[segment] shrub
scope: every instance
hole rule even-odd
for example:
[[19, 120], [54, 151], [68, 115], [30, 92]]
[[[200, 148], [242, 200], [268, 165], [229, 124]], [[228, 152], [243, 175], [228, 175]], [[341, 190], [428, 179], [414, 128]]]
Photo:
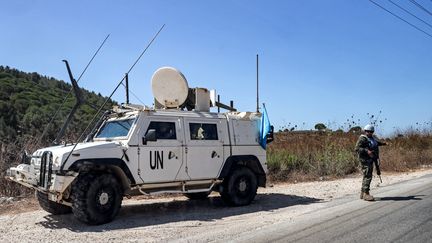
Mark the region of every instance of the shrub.
[[[358, 138], [358, 134], [338, 132], [323, 132], [306, 131], [302, 132], [282, 132], [276, 133], [274, 142], [269, 145], [267, 155], [269, 174], [270, 179], [274, 181], [286, 181], [315, 179], [319, 177], [340, 177], [357, 172], [358, 165], [358, 159], [354, 150], [355, 144]], [[380, 148], [381, 166], [381, 171], [393, 171], [398, 172], [418, 168], [424, 165], [432, 165], [432, 136], [428, 133], [419, 133], [407, 132], [402, 136], [396, 136], [385, 141], [391, 145]]]

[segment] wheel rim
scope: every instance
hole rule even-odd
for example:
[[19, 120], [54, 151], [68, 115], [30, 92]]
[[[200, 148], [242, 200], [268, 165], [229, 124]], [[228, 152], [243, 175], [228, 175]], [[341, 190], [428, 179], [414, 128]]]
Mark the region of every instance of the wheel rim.
[[250, 182], [247, 177], [241, 177], [237, 180], [236, 187], [236, 191], [238, 196], [242, 197], [246, 197], [249, 195], [250, 187]]
[[102, 205], [102, 206], [107, 204], [109, 200], [109, 198], [108, 193], [104, 192], [102, 192], [99, 196], [99, 204]]
[[102, 212], [106, 212], [110, 210], [113, 206], [114, 202], [114, 191], [110, 188], [103, 188], [97, 192], [96, 197], [97, 198], [95, 198], [98, 210], [98, 211]]
[[241, 180], [240, 180], [239, 184], [238, 188], [239, 186], [239, 191], [242, 192], [246, 191], [247, 187], [247, 182], [243, 179]]

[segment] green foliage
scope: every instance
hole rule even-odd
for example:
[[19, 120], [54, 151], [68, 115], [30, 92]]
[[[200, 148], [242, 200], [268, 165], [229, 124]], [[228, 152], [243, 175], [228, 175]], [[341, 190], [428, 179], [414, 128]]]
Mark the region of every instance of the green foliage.
[[317, 130], [322, 131], [326, 130], [327, 127], [322, 123], [318, 123], [313, 127]]
[[271, 179], [278, 181], [314, 179], [321, 177], [337, 177], [356, 172], [357, 160], [354, 150], [354, 146], [357, 136], [350, 134], [335, 132], [305, 132], [303, 133], [275, 133], [275, 141], [271, 143], [267, 151], [267, 161]]
[[[30, 138], [37, 139], [43, 132], [53, 117], [54, 113], [58, 111], [58, 113], [52, 124], [48, 127], [47, 133], [42, 142], [46, 144], [53, 141], [63, 123], [76, 101], [72, 94], [69, 95], [64, 106], [60, 107], [71, 88], [71, 84], [41, 75], [35, 72], [27, 73], [9, 67], [0, 66], [0, 143], [9, 143]], [[66, 137], [75, 137], [83, 131], [95, 113], [95, 110], [87, 105], [82, 105], [68, 128]], [[92, 92], [82, 89], [82, 94], [87, 102], [97, 107], [103, 104], [105, 98]], [[112, 100], [105, 106], [108, 110], [113, 104]]]
[[268, 166], [272, 179], [285, 181], [288, 180], [291, 173], [303, 174], [315, 178], [321, 176], [343, 176], [352, 173], [356, 170], [356, 160], [353, 155], [352, 151], [346, 150], [342, 150], [338, 151], [333, 148], [327, 148], [330, 150], [326, 150], [317, 152], [312, 152], [308, 155], [300, 155], [288, 152], [289, 151], [279, 150], [269, 151], [267, 159], [268, 159]]
[[[0, 66], [0, 195], [16, 196], [30, 193], [30, 191], [16, 183], [5, 180], [4, 175], [6, 169], [19, 163], [21, 154], [25, 150], [32, 152], [36, 149], [49, 145], [55, 138], [61, 127], [76, 101], [72, 94], [67, 98], [63, 107], [61, 105], [70, 91], [71, 85], [67, 83], [35, 73], [27, 73], [14, 69], [8, 67]], [[95, 114], [95, 110], [87, 105], [82, 105], [78, 110], [67, 130], [64, 138], [69, 139], [68, 142], [74, 141], [84, 130]], [[96, 107], [100, 107], [106, 98], [89, 91], [82, 89], [82, 93], [86, 102]], [[59, 112], [50, 126], [46, 127], [50, 122], [57, 111]], [[109, 101], [105, 108], [112, 108], [113, 102]], [[41, 139], [41, 135], [47, 127], [46, 135]]]

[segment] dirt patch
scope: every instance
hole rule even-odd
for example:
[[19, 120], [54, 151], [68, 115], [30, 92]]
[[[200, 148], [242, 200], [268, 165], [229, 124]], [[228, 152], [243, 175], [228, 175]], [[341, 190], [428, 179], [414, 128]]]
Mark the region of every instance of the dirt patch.
[[[172, 197], [166, 195], [125, 199], [119, 214], [116, 219], [106, 225], [90, 226], [78, 221], [72, 214], [60, 215], [52, 215], [40, 209], [32, 212], [24, 212], [33, 210], [32, 205], [37, 208], [35, 200], [16, 202], [15, 207], [9, 207], [4, 215], [0, 215], [0, 242], [17, 242], [38, 241], [46, 242], [50, 241], [93, 242], [166, 242], [170, 241], [183, 242], [221, 242], [232, 241], [246, 232], [253, 232], [284, 222], [293, 222], [309, 213], [325, 208], [331, 201], [336, 202], [335, 198], [353, 200], [358, 203], [363, 203], [358, 198], [362, 177], [358, 174], [349, 178], [337, 180], [308, 182], [302, 183], [282, 183], [259, 189], [256, 198], [251, 205], [240, 207], [230, 207], [223, 203], [218, 193], [212, 193], [208, 199], [204, 200], [193, 201], [179, 195]], [[372, 194], [378, 192], [377, 187], [382, 187], [399, 182], [416, 178], [432, 173], [431, 168], [407, 173], [391, 174], [384, 173], [382, 185], [375, 176], [372, 183]]]
[[30, 197], [26, 198], [16, 198], [11, 202], [5, 202], [1, 204], [0, 205], [0, 215], [12, 215], [20, 213], [35, 211], [40, 209], [39, 205], [37, 201], [34, 197]]

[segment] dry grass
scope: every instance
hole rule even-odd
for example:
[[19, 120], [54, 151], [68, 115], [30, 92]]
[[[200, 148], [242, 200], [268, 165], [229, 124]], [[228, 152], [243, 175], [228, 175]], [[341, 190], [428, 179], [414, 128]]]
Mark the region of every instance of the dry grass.
[[32, 191], [16, 183], [9, 181], [5, 179], [7, 169], [18, 164], [19, 164], [19, 156], [22, 150], [20, 144], [16, 143], [8, 144], [0, 143], [0, 196], [14, 196], [12, 197], [28, 195], [32, 194]]
[[[322, 177], [341, 177], [356, 172], [358, 168], [358, 160], [354, 148], [356, 142], [358, 138], [359, 134], [337, 132], [281, 132], [275, 134], [275, 141], [269, 145], [268, 152], [268, 163], [270, 181], [301, 181], [315, 179]], [[432, 136], [428, 133], [406, 133], [405, 135], [392, 138], [386, 140], [389, 145], [380, 148], [381, 166], [381, 171], [392, 171], [399, 172], [417, 168], [426, 165], [432, 165]]]
[[[358, 137], [358, 134], [339, 132], [280, 132], [275, 134], [275, 141], [268, 146], [268, 159], [269, 177], [270, 181], [301, 181], [342, 177], [354, 173], [358, 171], [358, 163], [357, 156], [354, 151], [354, 147]], [[431, 133], [423, 132], [407, 132], [402, 136], [397, 136], [386, 140], [390, 145], [381, 148], [381, 170], [388, 172], [399, 172], [411, 170], [426, 165], [432, 165], [432, 137]], [[19, 156], [23, 147], [31, 147], [31, 143], [11, 144], [0, 143], [0, 196], [14, 196], [33, 195], [32, 191], [17, 184], [4, 179], [6, 169], [12, 166], [19, 164]]]
[[401, 137], [397, 137], [390, 140], [391, 145], [383, 149], [382, 150], [381, 155], [382, 166], [384, 170], [401, 172], [399, 171], [406, 171], [410, 169], [414, 169], [426, 165], [432, 165], [432, 136], [429, 134], [419, 134], [411, 133]]

